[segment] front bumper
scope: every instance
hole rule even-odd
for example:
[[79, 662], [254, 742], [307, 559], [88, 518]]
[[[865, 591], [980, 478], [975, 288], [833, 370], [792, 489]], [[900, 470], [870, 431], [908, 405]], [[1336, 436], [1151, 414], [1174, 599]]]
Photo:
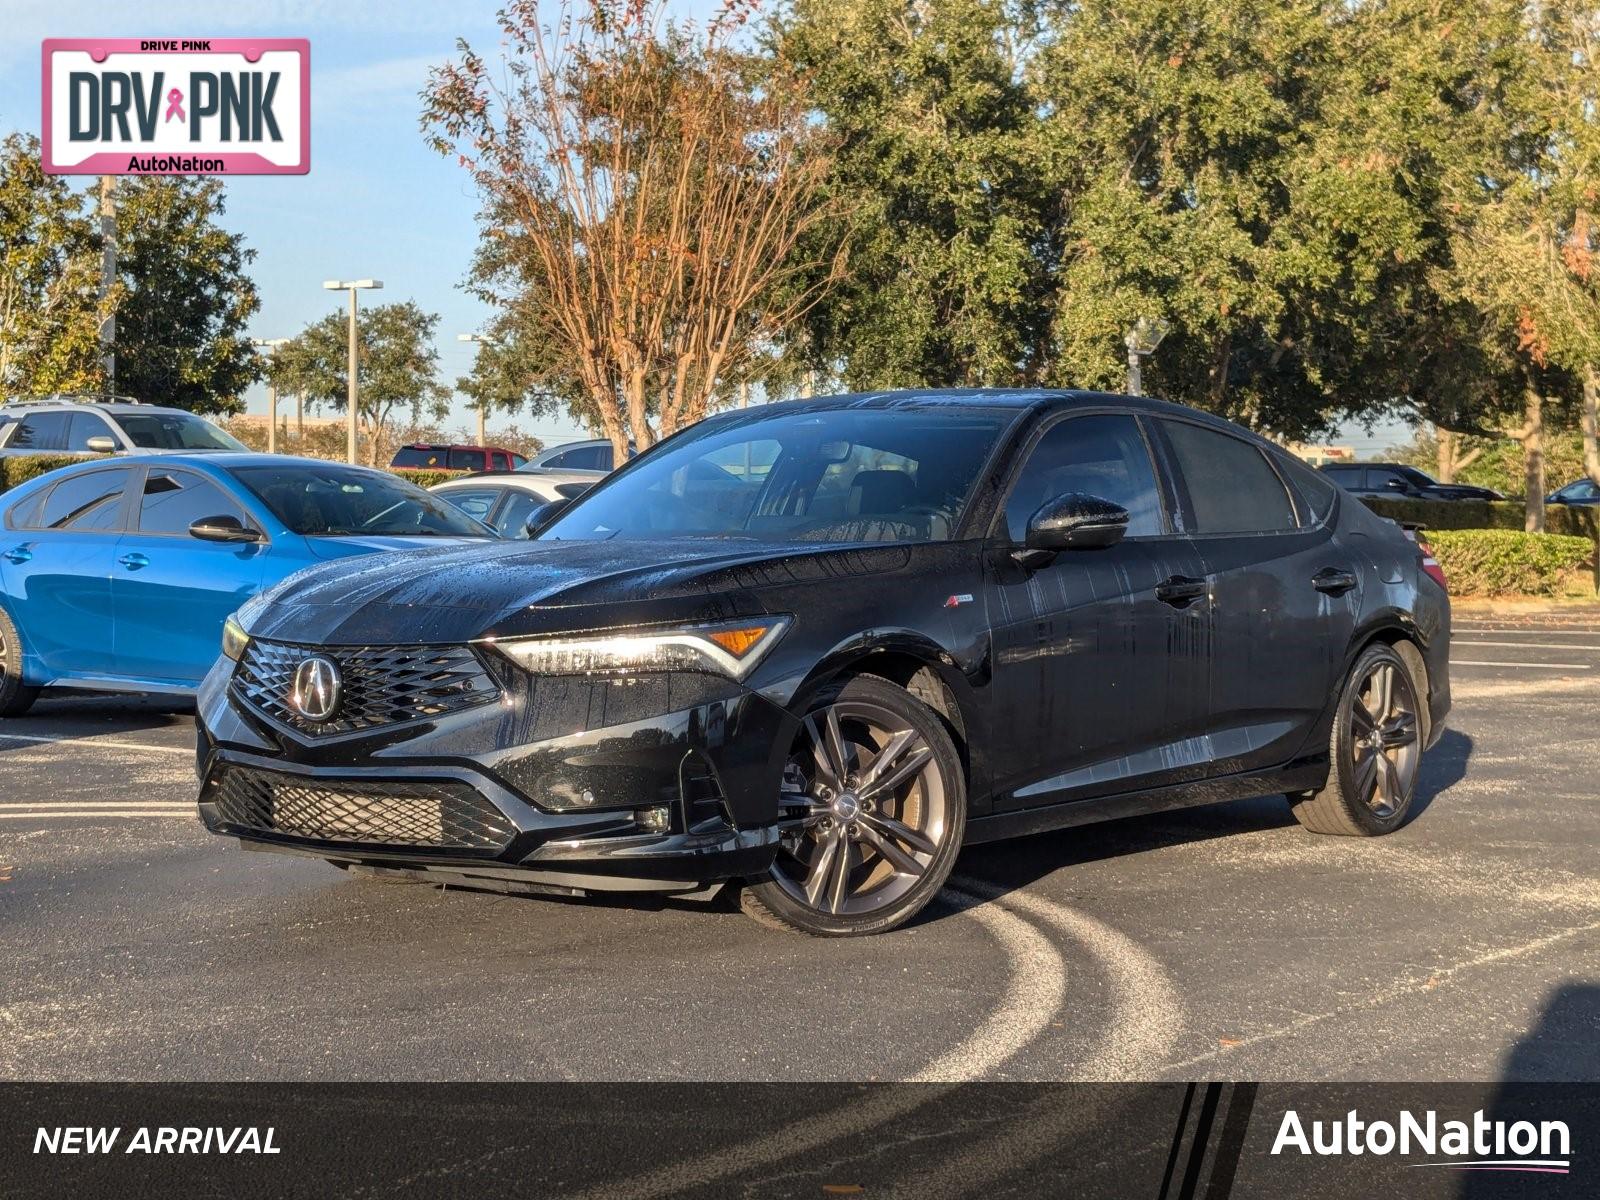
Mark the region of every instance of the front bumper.
[[784, 747], [792, 742], [796, 722], [783, 708], [724, 679], [538, 680], [502, 672], [499, 698], [460, 713], [332, 738], [311, 738], [243, 701], [224, 660], [203, 683], [197, 703], [199, 814], [208, 829], [258, 848], [312, 855], [345, 866], [403, 870], [510, 890], [691, 892], [768, 869], [778, 846], [778, 797]]

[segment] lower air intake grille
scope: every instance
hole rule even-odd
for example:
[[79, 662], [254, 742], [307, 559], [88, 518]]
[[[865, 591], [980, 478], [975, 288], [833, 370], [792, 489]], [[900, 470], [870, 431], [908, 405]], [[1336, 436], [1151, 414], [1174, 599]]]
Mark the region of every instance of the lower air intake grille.
[[371, 781], [359, 780], [323, 780], [247, 767], [222, 766], [205, 798], [216, 805], [222, 822], [232, 826], [335, 843], [413, 847], [497, 854], [507, 846], [517, 831], [505, 815], [471, 786], [454, 780]]

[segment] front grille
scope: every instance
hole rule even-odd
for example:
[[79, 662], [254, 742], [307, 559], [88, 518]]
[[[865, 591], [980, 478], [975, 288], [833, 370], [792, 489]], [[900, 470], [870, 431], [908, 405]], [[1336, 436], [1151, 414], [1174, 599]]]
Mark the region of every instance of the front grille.
[[[419, 646], [315, 647], [251, 640], [240, 661], [233, 680], [234, 692], [246, 705], [280, 723], [314, 737], [334, 736], [453, 713], [497, 699], [499, 691], [469, 646]], [[330, 658], [338, 665], [343, 696], [330, 719], [313, 723], [289, 706], [295, 671], [306, 658], [314, 654]]]
[[457, 781], [420, 779], [404, 781], [326, 780], [249, 767], [226, 765], [219, 768], [204, 799], [216, 805], [221, 822], [231, 826], [334, 843], [411, 847], [496, 854], [507, 846], [518, 830], [503, 813], [469, 784]]

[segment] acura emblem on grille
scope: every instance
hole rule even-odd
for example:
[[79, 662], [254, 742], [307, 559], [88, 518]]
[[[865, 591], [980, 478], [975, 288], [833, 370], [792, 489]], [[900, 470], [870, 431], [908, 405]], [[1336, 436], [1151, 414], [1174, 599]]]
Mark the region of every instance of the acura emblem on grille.
[[336, 713], [341, 698], [342, 686], [338, 665], [331, 659], [322, 655], [313, 655], [301, 661], [293, 673], [291, 690], [287, 698], [288, 706], [308, 721], [325, 722]]

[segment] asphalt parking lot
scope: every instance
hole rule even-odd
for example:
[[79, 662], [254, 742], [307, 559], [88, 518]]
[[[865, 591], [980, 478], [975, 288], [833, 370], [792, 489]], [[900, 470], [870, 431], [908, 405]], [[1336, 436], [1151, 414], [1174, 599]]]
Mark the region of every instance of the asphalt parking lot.
[[1557, 621], [1484, 613], [1457, 615], [1452, 726], [1423, 766], [1420, 814], [1397, 835], [1373, 841], [1305, 834], [1280, 799], [1239, 802], [968, 850], [944, 899], [911, 927], [883, 937], [831, 942], [774, 933], [723, 907], [530, 900], [356, 879], [312, 861], [250, 853], [205, 833], [193, 814], [192, 718], [180, 704], [74, 696], [44, 701], [0, 736], [0, 1077], [28, 1079], [776, 1079], [1060, 1079], [1467, 1080], [1600, 1078], [1600, 757], [1594, 718], [1600, 687], [1600, 615], [1577, 613]]

